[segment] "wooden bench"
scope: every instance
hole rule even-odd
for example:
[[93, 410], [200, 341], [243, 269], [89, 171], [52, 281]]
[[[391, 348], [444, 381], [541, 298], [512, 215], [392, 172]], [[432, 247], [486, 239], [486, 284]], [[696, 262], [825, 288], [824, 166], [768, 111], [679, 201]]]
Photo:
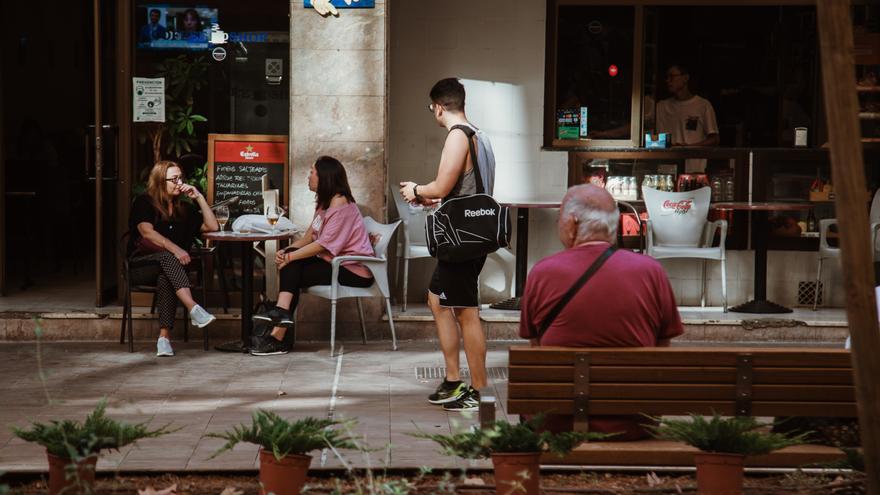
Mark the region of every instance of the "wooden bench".
[[[575, 430], [587, 430], [589, 415], [629, 415], [641, 413], [657, 416], [693, 413], [711, 415], [714, 411], [726, 415], [777, 416], [857, 417], [850, 353], [843, 349], [730, 347], [608, 348], [580, 348], [515, 346], [509, 349], [508, 414], [527, 414], [549, 412], [574, 415]], [[565, 458], [548, 455], [541, 460], [545, 464], [670, 466], [692, 466], [695, 448], [676, 442], [653, 440], [641, 440], [632, 442], [591, 442], [583, 444]], [[828, 446], [798, 445], [747, 460], [747, 465], [766, 467], [794, 467], [833, 461], [844, 456], [841, 450]], [[494, 399], [489, 396], [481, 407], [481, 422], [494, 417]]]

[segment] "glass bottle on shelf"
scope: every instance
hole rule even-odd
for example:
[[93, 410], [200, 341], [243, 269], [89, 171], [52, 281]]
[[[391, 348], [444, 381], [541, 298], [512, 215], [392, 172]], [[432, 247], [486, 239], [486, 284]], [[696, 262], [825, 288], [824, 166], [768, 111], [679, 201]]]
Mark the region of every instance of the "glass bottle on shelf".
[[712, 178], [711, 183], [711, 201], [719, 201], [723, 199], [723, 184], [721, 178], [716, 176]]
[[734, 199], [735, 184], [733, 176], [729, 176], [725, 178], [723, 186], [724, 194], [724, 201], [733, 201]]
[[808, 213], [806, 224], [806, 228], [807, 232], [816, 232], [818, 229], [818, 223], [814, 212], [811, 208]]

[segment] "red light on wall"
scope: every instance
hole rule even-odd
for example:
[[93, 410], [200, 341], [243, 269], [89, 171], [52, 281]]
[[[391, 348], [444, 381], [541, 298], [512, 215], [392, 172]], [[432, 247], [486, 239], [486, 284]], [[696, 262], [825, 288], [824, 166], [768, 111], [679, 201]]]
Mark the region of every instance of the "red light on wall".
[[608, 70], [609, 76], [613, 77], [617, 76], [619, 71], [617, 66], [613, 64], [609, 66]]

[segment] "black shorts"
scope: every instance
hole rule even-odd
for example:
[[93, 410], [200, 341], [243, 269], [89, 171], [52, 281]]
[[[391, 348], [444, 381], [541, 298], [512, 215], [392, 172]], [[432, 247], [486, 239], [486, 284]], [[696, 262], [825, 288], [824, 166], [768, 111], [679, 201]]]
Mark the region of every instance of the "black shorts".
[[429, 286], [429, 291], [439, 297], [441, 306], [467, 308], [479, 306], [478, 287], [478, 278], [486, 260], [486, 256], [469, 261], [456, 263], [438, 261]]

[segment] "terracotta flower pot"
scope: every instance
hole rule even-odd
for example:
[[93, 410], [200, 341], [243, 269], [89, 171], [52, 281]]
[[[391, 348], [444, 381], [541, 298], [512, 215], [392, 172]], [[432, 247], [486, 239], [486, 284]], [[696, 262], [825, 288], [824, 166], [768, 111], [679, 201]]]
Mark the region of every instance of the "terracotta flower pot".
[[85, 459], [76, 462], [76, 476], [71, 472], [70, 480], [68, 479], [66, 467], [75, 463], [71, 459], [56, 456], [47, 452], [49, 467], [49, 487], [48, 491], [49, 495], [57, 495], [63, 491], [68, 494], [91, 493], [95, 478], [95, 471], [98, 455], [94, 454]]
[[737, 454], [715, 453], [702, 452], [694, 455], [696, 469], [698, 493], [702, 495], [738, 495], [742, 494], [744, 456]]
[[312, 456], [293, 454], [289, 454], [280, 460], [276, 459], [272, 451], [260, 450], [260, 472], [259, 476], [261, 487], [261, 495], [272, 493], [276, 495], [295, 495], [300, 493], [304, 485]]
[[496, 490], [497, 495], [539, 495], [540, 467], [539, 461], [541, 453], [534, 453], [492, 453], [491, 457], [494, 467]]

